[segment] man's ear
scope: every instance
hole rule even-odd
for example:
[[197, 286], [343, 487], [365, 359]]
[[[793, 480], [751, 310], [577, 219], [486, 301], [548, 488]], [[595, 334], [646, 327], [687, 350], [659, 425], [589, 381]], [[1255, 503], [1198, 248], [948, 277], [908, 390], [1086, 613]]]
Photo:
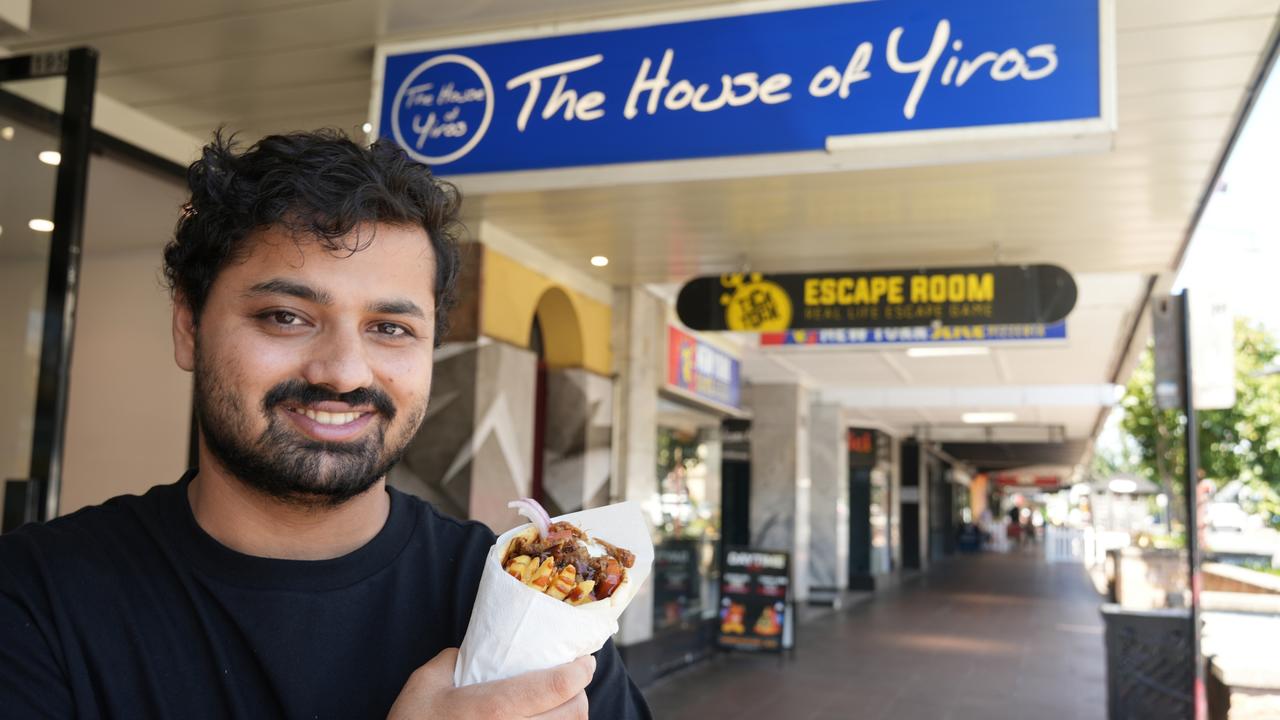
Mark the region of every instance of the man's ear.
[[194, 312], [184, 296], [179, 293], [175, 293], [173, 304], [172, 323], [175, 362], [182, 369], [189, 372], [193, 372], [195, 365], [196, 324]]

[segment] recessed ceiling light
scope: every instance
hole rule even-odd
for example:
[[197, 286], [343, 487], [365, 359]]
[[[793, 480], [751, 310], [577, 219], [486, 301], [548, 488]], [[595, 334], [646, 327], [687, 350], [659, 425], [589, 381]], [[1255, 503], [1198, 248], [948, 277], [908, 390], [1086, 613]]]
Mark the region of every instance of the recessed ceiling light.
[[15, 135], [15, 129], [11, 126], [5, 126], [2, 128], [0, 128], [0, 139], [7, 141], [9, 141], [13, 139]]
[[362, 126], [362, 131], [367, 134], [372, 132], [373, 127], [370, 122], [365, 122]]
[[1017, 417], [1015, 413], [1011, 412], [969, 412], [962, 414], [962, 421], [967, 424], [991, 424], [1010, 423], [1016, 421]]
[[28, 225], [30, 229], [39, 232], [51, 232], [55, 227], [53, 222], [47, 219], [36, 218], [29, 221]]
[[598, 255], [592, 257], [590, 261], [593, 266], [598, 267], [604, 267], [609, 264], [609, 260], [606, 256]]
[[60, 164], [61, 158], [61, 152], [49, 150], [39, 152], [38, 157], [40, 161], [48, 165], [56, 166]]
[[907, 356], [913, 358], [932, 358], [974, 356], [984, 356], [989, 354], [990, 350], [984, 346], [956, 346], [952, 347], [917, 347], [909, 348], [906, 352]]

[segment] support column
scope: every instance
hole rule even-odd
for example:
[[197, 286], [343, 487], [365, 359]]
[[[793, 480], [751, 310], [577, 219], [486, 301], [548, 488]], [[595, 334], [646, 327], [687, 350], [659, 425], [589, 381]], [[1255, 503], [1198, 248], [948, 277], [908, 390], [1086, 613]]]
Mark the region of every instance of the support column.
[[889, 521], [889, 535], [888, 539], [891, 557], [891, 570], [897, 574], [903, 567], [902, 534], [902, 505], [900, 501], [903, 482], [902, 443], [897, 437], [886, 436], [890, 451], [890, 464]]
[[809, 452], [812, 476], [810, 525], [811, 529], [809, 580], [811, 596], [837, 594], [848, 585], [849, 523], [849, 483], [847, 454], [841, 406], [832, 404], [813, 404], [811, 411]]
[[809, 409], [808, 390], [797, 384], [749, 385], [744, 392], [744, 404], [753, 414], [751, 437], [752, 472], [751, 483], [751, 518], [753, 547], [789, 551], [792, 555], [794, 599], [798, 602], [807, 602], [810, 539], [811, 487], [809, 448]]
[[[611, 501], [636, 501], [647, 509], [652, 508], [658, 497], [658, 479], [656, 475], [657, 441], [657, 391], [663, 372], [662, 355], [665, 345], [666, 306], [659, 298], [640, 286], [615, 289], [613, 307], [612, 345], [616, 379], [615, 388], [613, 443], [615, 467]], [[632, 645], [651, 639], [653, 634], [653, 582], [644, 584], [619, 620], [618, 645]]]

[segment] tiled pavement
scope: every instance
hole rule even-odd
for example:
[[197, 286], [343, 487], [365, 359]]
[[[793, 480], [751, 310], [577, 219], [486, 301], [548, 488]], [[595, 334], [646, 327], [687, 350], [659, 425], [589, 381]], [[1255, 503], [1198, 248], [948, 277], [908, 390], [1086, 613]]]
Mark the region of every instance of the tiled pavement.
[[645, 693], [657, 718], [661, 720], [711, 720], [746, 718], [789, 720], [1102, 720], [1105, 716], [1105, 662], [1098, 596], [1080, 565], [1072, 564], [1046, 565], [1037, 552], [954, 557], [892, 591], [877, 594], [872, 600], [800, 625], [795, 658], [782, 664], [774, 657], [725, 655], [663, 680]]

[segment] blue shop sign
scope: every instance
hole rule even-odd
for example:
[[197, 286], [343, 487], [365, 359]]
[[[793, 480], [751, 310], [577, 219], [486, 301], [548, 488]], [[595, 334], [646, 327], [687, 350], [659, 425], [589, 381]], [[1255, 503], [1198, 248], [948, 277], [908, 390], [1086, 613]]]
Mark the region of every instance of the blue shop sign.
[[1067, 336], [1066, 321], [1044, 324], [926, 326], [877, 328], [818, 329], [765, 333], [760, 334], [760, 345], [765, 346], [821, 345], [856, 346], [867, 346], [913, 344], [991, 343], [1019, 341], [1065, 340]]
[[[372, 110], [378, 135], [393, 138], [415, 157], [447, 175], [496, 173], [787, 153], [822, 159], [846, 141], [891, 144], [909, 133], [917, 143], [1025, 138], [1058, 130], [1075, 137], [1112, 131], [1111, 0], [1040, 0], [1012, 3], [1002, 0], [873, 0], [744, 13], [741, 6], [684, 12], [684, 21], [658, 23], [654, 16], [578, 24], [595, 31], [498, 41], [490, 36], [378, 47]], [[1014, 134], [992, 135], [974, 131], [1012, 128]]]
[[668, 326], [667, 385], [700, 398], [734, 408], [739, 407], [741, 388], [741, 361], [727, 353], [673, 326]]

